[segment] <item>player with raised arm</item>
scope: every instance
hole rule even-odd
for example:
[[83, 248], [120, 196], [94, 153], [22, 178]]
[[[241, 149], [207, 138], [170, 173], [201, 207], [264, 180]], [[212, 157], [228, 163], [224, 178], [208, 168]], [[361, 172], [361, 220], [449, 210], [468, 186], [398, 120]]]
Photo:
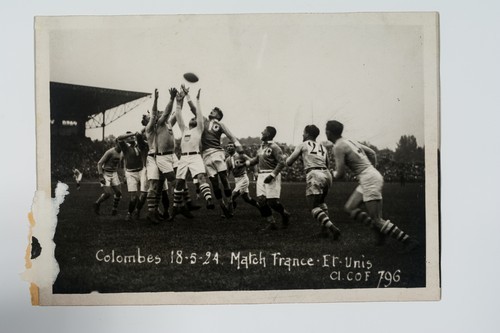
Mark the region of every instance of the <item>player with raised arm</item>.
[[[216, 208], [212, 202], [210, 187], [206, 180], [205, 167], [200, 152], [200, 144], [203, 131], [203, 127], [204, 119], [202, 115], [200, 104], [200, 89], [196, 98], [196, 107], [191, 100], [188, 89], [182, 86], [181, 90], [177, 95], [177, 105], [175, 115], [177, 119], [177, 123], [181, 131], [181, 156], [176, 176], [176, 182], [174, 192], [173, 214], [174, 216], [180, 213], [187, 217], [192, 217], [184, 203], [183, 196], [184, 190], [186, 186], [186, 178], [189, 171], [193, 178], [198, 180], [200, 185], [200, 191], [206, 201], [208, 210]], [[191, 109], [197, 115], [190, 120], [188, 126], [185, 125], [181, 112], [184, 98], [186, 99]]]
[[123, 156], [117, 142], [115, 147], [108, 149], [97, 163], [97, 167], [99, 175], [99, 179], [104, 191], [94, 204], [94, 212], [98, 215], [100, 215], [100, 205], [105, 201], [114, 193], [114, 197], [111, 215], [116, 215], [118, 206], [122, 195], [120, 187], [121, 183], [117, 172]]
[[267, 229], [272, 230], [277, 230], [276, 223], [272, 214], [272, 209], [278, 212], [282, 218], [282, 223], [284, 228], [288, 227], [290, 215], [279, 201], [281, 189], [281, 171], [285, 165], [285, 160], [281, 149], [273, 140], [277, 132], [275, 128], [271, 126], [267, 126], [261, 134], [262, 143], [256, 157], [250, 159], [245, 162], [246, 166], [258, 164], [259, 168], [259, 172], [257, 180], [257, 201], [261, 211], [261, 215], [267, 220], [268, 224]]
[[127, 132], [126, 134], [122, 135], [117, 138], [118, 143], [123, 154], [125, 165], [125, 174], [129, 196], [128, 212], [126, 216], [126, 220], [129, 221], [132, 219], [132, 215], [138, 204], [139, 198], [138, 191], [141, 189], [141, 181], [144, 181], [140, 178], [144, 168], [144, 158], [147, 154], [147, 146], [141, 134], [139, 133], [135, 133]]
[[249, 190], [249, 180], [246, 169], [245, 162], [250, 159], [246, 154], [236, 152], [235, 145], [231, 142], [226, 145], [226, 150], [229, 156], [226, 161], [228, 172], [233, 174], [235, 181], [235, 185], [232, 194], [231, 201], [233, 205], [233, 209], [236, 208], [237, 203], [236, 199], [241, 195], [241, 196], [245, 202], [257, 208], [259, 208], [256, 200], [250, 197]]
[[148, 212], [147, 219], [156, 224], [161, 221], [157, 213], [160, 198], [163, 199], [164, 214], [168, 216], [169, 201], [167, 192], [162, 195], [161, 188], [166, 192], [167, 188], [160, 180], [165, 179], [165, 182], [173, 182], [175, 179], [175, 169], [178, 161], [177, 157], [174, 153], [175, 147], [175, 140], [173, 134], [172, 128], [175, 117], [171, 117], [173, 106], [173, 102], [178, 91], [174, 88], [169, 89], [170, 99], [164, 112], [160, 114], [158, 110], [157, 105], [159, 94], [156, 88], [151, 116], [145, 128], [145, 132], [149, 149], [146, 164], [149, 187], [147, 198], [148, 208]]
[[314, 125], [308, 125], [304, 128], [303, 137], [303, 142], [297, 146], [293, 152], [286, 161], [286, 165], [290, 166], [301, 156], [306, 174], [306, 199], [314, 219], [318, 221], [322, 228], [322, 235], [325, 235], [325, 231], [330, 231], [335, 241], [340, 235], [340, 231], [332, 222], [329, 216], [328, 207], [325, 200], [332, 183], [332, 177], [328, 167], [329, 162], [326, 148], [320, 143], [315, 141], [321, 131]]
[[[234, 144], [238, 152], [243, 152], [242, 147], [238, 140], [230, 131], [226, 125], [222, 123], [223, 113], [220, 108], [216, 107], [210, 112], [208, 118], [204, 117], [204, 129], [202, 137], [202, 155], [206, 170], [212, 185], [214, 195], [226, 217], [232, 217], [233, 206], [231, 201], [232, 193], [228, 178], [227, 170], [227, 166], [225, 162], [225, 152], [221, 145], [221, 138], [222, 134], [226, 135]], [[223, 195], [227, 198], [227, 203], [224, 202]], [[223, 193], [220, 188], [220, 184], [222, 183]]]
[[[326, 135], [329, 141], [334, 142], [334, 152], [336, 169], [333, 173], [333, 179], [341, 179], [344, 175], [347, 166], [357, 177], [359, 181], [359, 185], [352, 194], [345, 205], [345, 210], [355, 220], [362, 222], [371, 227], [375, 228], [379, 237], [377, 241], [378, 246], [384, 243], [385, 235], [389, 235], [404, 244], [406, 253], [418, 246], [418, 242], [403, 231], [390, 221], [382, 219], [382, 190], [384, 181], [382, 176], [379, 171], [375, 168], [377, 161], [375, 152], [370, 148], [357, 142], [342, 137], [343, 129], [343, 124], [335, 120], [327, 121], [326, 128]], [[363, 202], [368, 213], [363, 212], [360, 208]]]

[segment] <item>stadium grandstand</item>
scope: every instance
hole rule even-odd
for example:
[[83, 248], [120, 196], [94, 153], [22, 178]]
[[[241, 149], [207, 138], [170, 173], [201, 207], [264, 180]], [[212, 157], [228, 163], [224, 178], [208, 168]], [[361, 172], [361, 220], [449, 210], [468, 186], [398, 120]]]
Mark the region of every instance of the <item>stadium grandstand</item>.
[[[71, 178], [73, 166], [79, 168], [84, 174], [86, 178], [97, 178], [96, 164], [100, 157], [113, 144], [105, 141], [106, 135], [106, 126], [120, 118], [144, 102], [144, 98], [150, 98], [150, 93], [121, 90], [56, 82], [50, 82], [51, 145], [51, 172], [53, 180], [66, 180]], [[93, 141], [85, 136], [85, 130], [94, 128], [102, 128], [102, 141]]]

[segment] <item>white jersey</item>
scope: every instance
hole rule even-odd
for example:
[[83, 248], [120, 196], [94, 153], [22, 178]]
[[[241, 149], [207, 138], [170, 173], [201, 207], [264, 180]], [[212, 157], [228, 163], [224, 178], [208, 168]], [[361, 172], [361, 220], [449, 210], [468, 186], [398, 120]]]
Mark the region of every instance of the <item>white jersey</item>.
[[296, 149], [300, 150], [303, 161], [305, 171], [312, 168], [327, 168], [328, 159], [327, 152], [326, 148], [320, 143], [316, 142], [312, 140], [307, 140], [298, 145]]
[[335, 155], [343, 156], [346, 166], [350, 168], [358, 177], [365, 169], [372, 167], [372, 165], [369, 159], [364, 151], [362, 147], [359, 143], [343, 138], [339, 138], [334, 146], [334, 151]]
[[197, 127], [195, 127], [191, 129], [185, 128], [183, 132], [182, 131], [181, 146], [181, 152], [184, 153], [199, 152], [200, 149], [200, 145], [202, 134], [201, 130], [200, 132]]

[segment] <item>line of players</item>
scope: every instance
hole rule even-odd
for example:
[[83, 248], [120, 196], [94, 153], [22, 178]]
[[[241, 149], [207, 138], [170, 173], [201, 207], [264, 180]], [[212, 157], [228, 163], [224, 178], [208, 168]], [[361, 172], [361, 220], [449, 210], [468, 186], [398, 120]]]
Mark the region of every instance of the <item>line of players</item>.
[[[159, 113], [157, 105], [159, 93], [156, 89], [151, 116], [143, 118], [145, 141], [142, 133], [128, 133], [117, 138], [117, 146], [108, 150], [98, 163], [98, 169], [104, 192], [94, 204], [94, 211], [99, 214], [100, 204], [113, 195], [112, 215], [116, 215], [121, 193], [117, 170], [123, 156], [125, 164], [125, 172], [130, 198], [127, 220], [132, 219], [133, 213], [137, 219], [146, 200], [148, 211], [147, 219], [155, 224], [168, 217], [169, 201], [167, 190], [169, 183], [173, 188], [172, 218], [179, 214], [192, 218], [191, 211], [201, 208], [192, 203], [186, 183], [189, 172], [197, 188], [205, 200], [207, 209], [215, 208], [207, 175], [212, 186], [214, 196], [224, 216], [229, 218], [233, 216], [237, 198], [241, 195], [245, 202], [257, 208], [267, 223], [266, 229], [275, 231], [278, 227], [273, 215], [273, 210], [280, 214], [283, 229], [289, 226], [290, 214], [280, 202], [281, 182], [281, 170], [301, 157], [306, 175], [306, 199], [312, 215], [321, 227], [321, 235], [337, 240], [341, 233], [337, 226], [332, 222], [325, 199], [333, 181], [343, 178], [347, 166], [357, 177], [359, 184], [346, 203], [344, 208], [353, 220], [363, 223], [375, 232], [378, 245], [382, 245], [388, 235], [401, 242], [407, 251], [412, 251], [419, 243], [390, 221], [382, 219], [382, 198], [383, 178], [376, 168], [377, 162], [375, 151], [355, 141], [342, 137], [343, 125], [334, 119], [326, 123], [326, 136], [334, 145], [335, 170], [331, 170], [326, 148], [316, 140], [320, 132], [317, 126], [309, 125], [304, 128], [303, 141], [287, 159], [281, 149], [273, 140], [277, 131], [273, 126], [267, 126], [261, 133], [262, 144], [255, 157], [246, 156], [239, 141], [222, 122], [223, 112], [215, 106], [207, 118], [203, 116], [200, 104], [200, 90], [196, 97], [196, 106], [191, 99], [188, 88], [182, 85], [179, 91], [175, 88], [169, 89], [170, 99], [164, 111]], [[249, 195], [249, 181], [245, 168], [258, 165], [258, 174], [256, 186], [256, 200]], [[181, 131], [181, 156], [179, 160], [175, 154], [175, 140], [172, 128], [177, 123]], [[183, 122], [182, 111], [185, 100], [194, 116], [187, 125]], [[226, 148], [229, 155], [227, 159], [221, 144], [222, 133], [232, 141]], [[232, 172], [235, 179], [235, 188], [231, 190], [227, 172]], [[158, 208], [161, 199], [164, 209], [163, 217]], [[137, 195], [140, 183], [141, 196]], [[174, 101], [177, 107], [173, 111]], [[366, 212], [360, 208], [364, 205]]]

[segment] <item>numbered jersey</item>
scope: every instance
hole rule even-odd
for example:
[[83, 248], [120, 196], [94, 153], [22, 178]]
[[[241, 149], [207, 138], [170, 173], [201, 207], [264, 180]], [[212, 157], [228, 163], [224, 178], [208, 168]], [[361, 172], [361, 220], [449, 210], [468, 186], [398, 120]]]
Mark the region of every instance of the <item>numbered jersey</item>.
[[226, 163], [228, 168], [228, 170], [232, 172], [234, 177], [241, 177], [246, 174], [245, 159], [243, 156], [237, 153], [235, 153], [231, 156], [230, 156], [226, 159]]
[[308, 140], [301, 143], [296, 149], [300, 149], [305, 171], [306, 170], [312, 168], [327, 168], [328, 162], [327, 150], [323, 145], [317, 142], [310, 140]]
[[334, 151], [336, 155], [341, 153], [344, 157], [344, 162], [346, 166], [351, 169], [357, 176], [367, 168], [372, 166], [372, 165], [366, 154], [360, 144], [356, 142], [343, 138], [341, 138], [336, 141]]
[[275, 143], [271, 141], [267, 142], [263, 142], [258, 152], [258, 157], [259, 157], [258, 161], [259, 171], [272, 171], [277, 167], [278, 163], [282, 162], [283, 158], [283, 154], [281, 148]]
[[220, 141], [221, 137], [224, 132], [223, 126], [219, 122], [218, 120], [214, 119], [210, 120], [206, 118], [204, 120], [204, 130], [202, 136], [202, 151], [212, 148], [213, 149], [222, 149]]

